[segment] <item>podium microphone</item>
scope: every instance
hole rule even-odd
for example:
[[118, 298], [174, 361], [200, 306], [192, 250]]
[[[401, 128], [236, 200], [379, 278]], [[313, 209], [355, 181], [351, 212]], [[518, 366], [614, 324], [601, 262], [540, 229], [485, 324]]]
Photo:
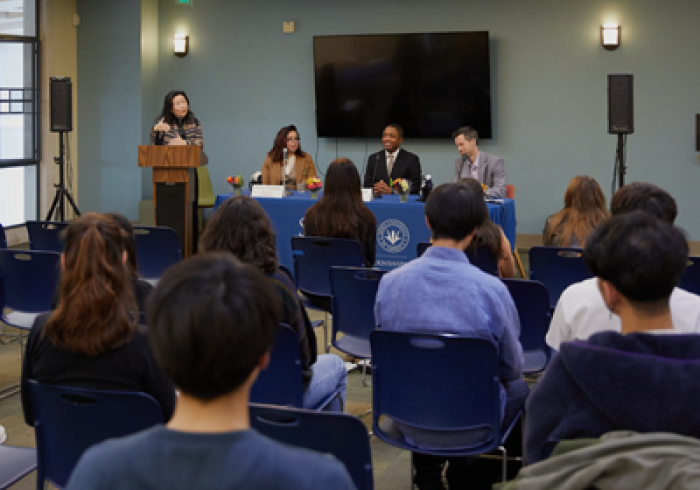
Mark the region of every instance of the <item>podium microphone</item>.
[[280, 178], [281, 176], [280, 185], [285, 185], [285, 170], [287, 163], [287, 148], [283, 148], [283, 161], [281, 167], [281, 171]]

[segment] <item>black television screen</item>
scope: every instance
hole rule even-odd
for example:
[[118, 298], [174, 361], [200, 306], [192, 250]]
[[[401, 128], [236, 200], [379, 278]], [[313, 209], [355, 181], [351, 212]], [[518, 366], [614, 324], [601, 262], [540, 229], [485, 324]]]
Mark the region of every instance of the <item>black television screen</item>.
[[315, 91], [317, 118], [317, 133], [319, 137], [353, 137], [357, 138], [380, 137], [385, 126], [392, 123], [401, 125], [407, 138], [446, 138], [459, 127], [468, 125], [477, 129], [480, 138], [491, 138], [492, 131], [489, 48], [489, 32], [474, 32], [332, 36], [314, 36]]

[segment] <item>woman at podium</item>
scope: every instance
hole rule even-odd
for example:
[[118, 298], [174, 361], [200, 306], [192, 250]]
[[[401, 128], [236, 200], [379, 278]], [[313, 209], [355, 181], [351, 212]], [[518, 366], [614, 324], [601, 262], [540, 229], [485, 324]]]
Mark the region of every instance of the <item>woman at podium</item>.
[[165, 98], [162, 111], [156, 122], [151, 133], [150, 139], [151, 145], [198, 145], [203, 147], [203, 140], [201, 126], [199, 121], [189, 109], [189, 100], [184, 91], [179, 90], [169, 91]]
[[311, 156], [301, 150], [298, 129], [293, 125], [283, 127], [278, 133], [273, 144], [273, 148], [268, 152], [267, 157], [262, 167], [262, 184], [271, 185], [281, 185], [284, 171], [284, 182], [287, 188], [297, 190], [297, 185], [309, 178], [318, 176]]

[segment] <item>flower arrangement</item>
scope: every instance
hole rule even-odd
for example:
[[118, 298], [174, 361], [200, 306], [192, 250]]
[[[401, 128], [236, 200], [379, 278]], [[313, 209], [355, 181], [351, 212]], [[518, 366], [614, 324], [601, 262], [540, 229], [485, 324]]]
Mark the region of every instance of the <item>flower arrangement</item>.
[[481, 184], [482, 189], [485, 193], [488, 189], [488, 186], [482, 183]]
[[398, 194], [405, 194], [409, 192], [410, 188], [410, 183], [405, 179], [398, 178], [390, 181], [390, 187], [397, 190]]
[[244, 181], [243, 177], [239, 174], [238, 176], [234, 177], [230, 176], [226, 179], [229, 184], [235, 189], [240, 188], [244, 185]]
[[316, 191], [320, 190], [323, 186], [322, 182], [319, 178], [315, 177], [311, 177], [306, 180], [306, 185], [308, 190], [311, 191]]

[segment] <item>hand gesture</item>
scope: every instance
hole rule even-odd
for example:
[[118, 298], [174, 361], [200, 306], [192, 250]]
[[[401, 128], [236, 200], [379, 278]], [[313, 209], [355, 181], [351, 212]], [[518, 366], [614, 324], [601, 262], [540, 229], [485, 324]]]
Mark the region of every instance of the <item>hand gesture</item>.
[[380, 194], [391, 194], [392, 192], [391, 188], [382, 180], [374, 184], [374, 189], [375, 193]]
[[171, 127], [170, 125], [164, 122], [164, 118], [160, 118], [162, 119], [153, 127], [154, 131], [161, 131], [165, 132], [170, 131]]
[[178, 135], [177, 137], [170, 140], [168, 144], [172, 146], [178, 146], [187, 145], [187, 142], [184, 140]]

